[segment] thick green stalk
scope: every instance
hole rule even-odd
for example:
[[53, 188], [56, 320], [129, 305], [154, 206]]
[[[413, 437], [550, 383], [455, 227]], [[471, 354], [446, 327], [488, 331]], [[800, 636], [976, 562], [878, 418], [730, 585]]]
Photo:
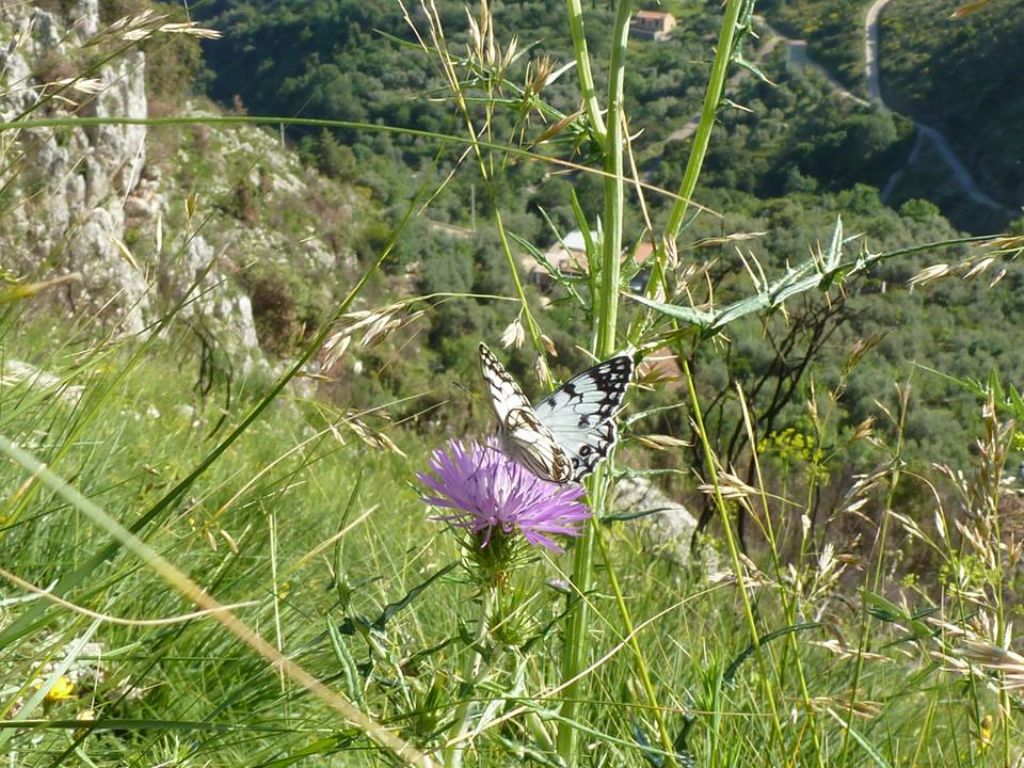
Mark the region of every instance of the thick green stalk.
[[705, 158], [725, 82], [733, 47], [739, 13], [746, 0], [728, 0], [719, 36], [716, 53], [706, 91], [700, 118], [686, 168], [678, 192], [678, 196], [671, 211], [665, 231], [665, 242], [672, 243], [678, 237]]
[[[632, 2], [621, 0], [617, 9], [610, 62], [607, 107], [608, 123], [605, 138], [605, 193], [603, 247], [599, 276], [599, 294], [595, 297], [596, 353], [599, 358], [608, 357], [615, 352], [624, 199], [623, 160], [624, 91], [625, 61]], [[577, 738], [574, 722], [581, 684], [577, 677], [584, 664], [590, 620], [588, 596], [592, 588], [592, 567], [596, 522], [591, 520], [574, 552], [573, 578], [576, 591], [582, 596], [570, 616], [562, 652], [562, 681], [572, 680], [565, 690], [557, 736], [557, 751], [564, 765], [575, 765]], [[607, 473], [598, 470], [590, 483], [590, 497], [596, 521], [602, 513], [607, 485]], [[582, 15], [577, 15], [571, 21], [582, 33]], [[577, 53], [585, 49], [576, 44]], [[597, 264], [590, 263], [592, 273]], [[570, 0], [570, 16], [574, 6]]]
[[616, 352], [616, 333], [624, 206], [624, 142], [623, 131], [625, 123], [624, 96], [625, 60], [631, 11], [631, 0], [622, 0], [618, 6], [610, 65], [604, 169], [604, 202], [602, 260], [599, 276], [599, 295], [595, 304], [597, 331], [597, 357], [604, 359]]
[[[595, 305], [597, 326], [597, 356], [603, 360], [617, 351], [617, 320], [625, 197], [624, 160], [626, 145], [624, 134], [625, 125], [624, 96], [625, 58], [627, 49], [631, 3], [624, 0], [618, 7], [611, 60], [608, 100], [608, 125], [605, 148], [604, 221], [605, 226], [598, 300]], [[634, 632], [634, 626], [611, 563], [607, 562], [611, 583], [637, 665], [639, 676], [655, 721], [663, 748], [668, 755], [669, 765], [675, 765], [672, 740], [661, 715], [648, 669]], [[594, 508], [598, 518], [603, 511], [608, 485], [608, 474], [602, 471], [595, 476], [594, 487], [600, 486], [600, 493], [595, 495], [600, 501]], [[589, 532], [601, 544], [605, 560], [609, 561], [598, 532], [592, 522]], [[592, 567], [588, 561], [587, 569], [588, 575]]]
[[[566, 766], [574, 765], [577, 737], [574, 721], [581, 686], [577, 676], [583, 667], [583, 659], [586, 648], [590, 617], [589, 594], [592, 588], [592, 565], [596, 534], [594, 521], [586, 525], [582, 538], [575, 543], [572, 579], [577, 591], [576, 604], [569, 616], [561, 654], [561, 675], [563, 681], [572, 680], [564, 689], [556, 738], [557, 752]], [[595, 511], [604, 505], [600, 494], [602, 485], [599, 481], [592, 490], [590, 498]], [[602, 474], [600, 466], [595, 474]]]

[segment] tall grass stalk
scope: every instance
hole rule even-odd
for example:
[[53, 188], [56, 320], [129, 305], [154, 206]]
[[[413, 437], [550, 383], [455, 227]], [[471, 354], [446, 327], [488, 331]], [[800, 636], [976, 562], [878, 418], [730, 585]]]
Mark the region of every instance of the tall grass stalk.
[[[742, 560], [740, 550], [719, 481], [718, 459], [713, 449], [705, 427], [702, 409], [688, 363], [684, 359], [683, 372], [687, 384], [693, 418], [704, 455], [706, 475], [712, 489], [715, 507], [720, 519], [743, 611], [743, 618], [750, 636], [749, 641], [754, 650], [756, 658], [762, 669], [762, 677], [767, 701], [777, 702], [771, 675], [767, 673], [764, 657], [758, 651], [760, 644], [760, 636], [746, 578], [747, 569]], [[774, 741], [780, 748], [784, 744], [781, 721], [774, 706], [771, 719]]]
[[[784, 569], [772, 517], [761, 462], [755, 449], [752, 455], [758, 495], [760, 517], [764, 520], [763, 531], [767, 543], [776, 581], [781, 584], [784, 580]], [[812, 704], [805, 666], [796, 633], [787, 635], [787, 643], [791, 654], [803, 704], [810, 726], [810, 732], [818, 767], [825, 768], [817, 717]], [[748, 400], [741, 386], [737, 383], [737, 399], [740, 405], [744, 424], [750, 446], [756, 446], [757, 442]], [[779, 590], [781, 604], [789, 627], [796, 625], [799, 619], [797, 612], [797, 597], [786, 590]], [[773, 700], [773, 727], [778, 738], [781, 727], [777, 706]], [[747, 510], [757, 518], [751, 503]]]
[[899, 406], [896, 436], [896, 442], [890, 462], [891, 469], [880, 522], [872, 548], [874, 559], [874, 569], [866, 568], [862, 588], [861, 611], [860, 615], [861, 629], [857, 653], [850, 688], [843, 741], [839, 753], [839, 758], [845, 758], [855, 736], [853, 727], [854, 711], [868, 651], [872, 645], [872, 632], [874, 624], [870, 610], [869, 592], [877, 593], [882, 589], [886, 559], [886, 547], [892, 519], [890, 514], [894, 507], [902, 477], [901, 467], [906, 420], [909, 411], [910, 387], [908, 382], [899, 392]]

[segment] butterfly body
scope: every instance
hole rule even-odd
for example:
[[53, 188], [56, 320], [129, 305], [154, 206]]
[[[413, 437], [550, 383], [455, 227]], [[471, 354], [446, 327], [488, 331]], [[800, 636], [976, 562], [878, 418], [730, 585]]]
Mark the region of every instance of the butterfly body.
[[614, 420], [633, 374], [634, 362], [630, 354], [617, 355], [579, 374], [534, 405], [530, 403], [517, 383], [485, 345], [480, 344], [481, 367], [498, 420], [498, 432], [503, 451], [542, 478], [561, 483], [580, 480], [608, 455], [618, 437]]

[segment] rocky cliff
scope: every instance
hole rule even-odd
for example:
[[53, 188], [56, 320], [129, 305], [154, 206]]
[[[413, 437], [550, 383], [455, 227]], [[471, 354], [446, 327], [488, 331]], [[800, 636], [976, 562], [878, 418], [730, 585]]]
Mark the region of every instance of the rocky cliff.
[[[357, 197], [307, 171], [273, 134], [254, 127], [220, 127], [197, 124], [156, 130], [143, 125], [109, 125], [6, 130], [0, 133], [0, 279], [37, 280], [76, 272], [81, 278], [63, 287], [58, 301], [69, 312], [90, 311], [123, 333], [140, 333], [176, 303], [185, 300], [184, 317], [202, 318], [203, 329], [231, 348], [257, 358], [271, 335], [300, 333], [306, 307], [327, 305], [353, 258], [345, 236]], [[152, 15], [103, 24], [97, 0], [76, 0], [62, 13], [52, 5], [0, 1], [0, 119], [4, 121], [75, 116], [141, 119], [148, 116], [145, 55], [132, 43], [182, 31]], [[215, 115], [212, 105], [172, 105], [178, 114]]]

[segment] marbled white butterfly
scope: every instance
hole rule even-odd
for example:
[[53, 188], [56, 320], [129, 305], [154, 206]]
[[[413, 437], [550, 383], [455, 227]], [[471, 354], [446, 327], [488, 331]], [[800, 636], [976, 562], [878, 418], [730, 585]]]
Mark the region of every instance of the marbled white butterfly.
[[591, 472], [598, 463], [607, 456], [616, 441], [617, 434], [614, 420], [634, 370], [633, 356], [625, 353], [614, 356], [579, 374], [532, 406], [517, 383], [487, 347], [482, 342], [479, 348], [483, 377], [488, 386], [498, 421], [498, 432], [504, 452], [542, 478], [561, 483], [579, 480]]

